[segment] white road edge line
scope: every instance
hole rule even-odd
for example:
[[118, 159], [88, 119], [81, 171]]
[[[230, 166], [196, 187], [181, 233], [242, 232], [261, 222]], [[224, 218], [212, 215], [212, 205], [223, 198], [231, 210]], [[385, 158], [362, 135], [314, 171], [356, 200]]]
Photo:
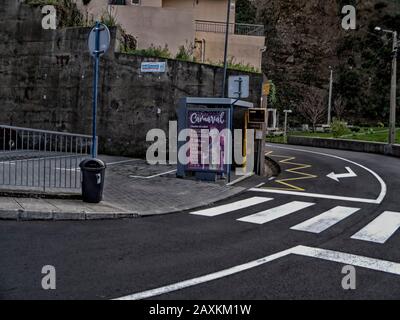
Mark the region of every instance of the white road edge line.
[[254, 176], [254, 172], [250, 173], [248, 173], [244, 175], [243, 175], [235, 180], [225, 185], [228, 186], [232, 186], [244, 180], [246, 180], [246, 179], [251, 177]]
[[205, 283], [219, 279], [252, 269], [289, 255], [292, 254], [320, 259], [369, 269], [382, 272], [400, 275], [400, 263], [377, 259], [335, 251], [304, 246], [300, 245], [250, 262], [227, 269], [199, 277], [158, 288], [137, 293], [118, 298], [113, 300], [140, 300], [162, 295], [168, 293]]
[[[139, 159], [132, 159], [130, 160], [125, 160], [116, 162], [106, 163], [107, 166], [111, 166], [113, 165], [127, 163], [141, 160]], [[54, 169], [58, 170], [73, 171], [80, 171], [80, 167], [72, 168], [63, 168], [57, 167]]]
[[288, 255], [292, 252], [293, 248], [291, 248], [263, 258], [217, 272], [196, 278], [177, 283], [159, 288], [138, 293], [119, 298], [114, 300], [140, 300], [156, 296], [190, 287], [222, 278], [248, 270], [259, 266], [280, 258]]
[[400, 275], [400, 263], [393, 262], [384, 260], [366, 257], [358, 255], [351, 254], [335, 251], [323, 249], [304, 246], [298, 246], [292, 249], [292, 253], [297, 255], [310, 257], [339, 263], [347, 265], [351, 265], [377, 271], [394, 274], [396, 275]]
[[115, 162], [107, 163], [107, 166], [119, 164], [133, 162], [142, 160], [140, 159], [131, 159], [129, 160], [124, 160]]
[[[358, 198], [344, 197], [332, 195], [316, 194], [308, 194], [317, 198], [322, 198], [336, 200], [340, 200], [366, 203], [379, 204], [383, 201], [386, 195], [387, 191], [387, 186], [383, 179], [374, 171], [356, 162], [349, 160], [345, 158], [325, 153], [308, 150], [302, 149], [279, 146], [275, 146], [268, 144], [265, 145], [268, 147], [277, 148], [308, 153], [325, 156], [338, 159], [352, 164], [357, 166], [367, 171], [375, 177], [379, 182], [381, 187], [381, 191], [379, 195], [375, 200], [369, 199]], [[283, 190], [277, 190], [269, 189], [274, 193], [289, 194], [294, 195], [298, 195], [307, 197], [308, 193], [304, 192], [290, 192], [292, 191], [280, 192]]]
[[176, 168], [175, 170], [171, 170], [171, 171], [164, 172], [150, 176], [136, 176], [132, 175], [128, 176], [131, 178], [144, 179], [149, 179], [164, 175], [178, 171], [177, 170]]

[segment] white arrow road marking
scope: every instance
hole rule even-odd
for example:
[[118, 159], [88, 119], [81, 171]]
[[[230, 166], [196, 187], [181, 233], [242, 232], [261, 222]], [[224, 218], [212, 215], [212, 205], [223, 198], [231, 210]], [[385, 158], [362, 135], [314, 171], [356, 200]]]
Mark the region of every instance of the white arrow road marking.
[[340, 174], [336, 174], [333, 172], [327, 175], [327, 177], [334, 180], [338, 182], [340, 182], [339, 179], [348, 178], [357, 177], [357, 173], [356, 175], [353, 170], [349, 167], [346, 167], [346, 169], [348, 172], [349, 173]]
[[344, 161], [351, 164], [359, 167], [369, 172], [380, 184], [381, 188], [379, 196], [375, 199], [354, 198], [352, 197], [341, 196], [322, 194], [313, 194], [305, 192], [299, 192], [282, 190], [268, 189], [252, 189], [249, 191], [254, 191], [274, 193], [296, 195], [307, 197], [321, 198], [326, 199], [338, 200], [358, 202], [377, 204], [381, 204], [386, 196], [387, 190], [387, 186], [383, 179], [375, 172], [367, 167], [360, 164], [356, 162], [337, 156], [330, 154], [308, 150], [303, 149], [286, 147], [282, 146], [272, 145], [266, 144], [267, 147], [289, 150], [319, 155], [328, 157]]
[[345, 219], [354, 213], [360, 210], [359, 208], [343, 207], [339, 206], [332, 209], [313, 218], [303, 222], [295, 226], [291, 227], [292, 230], [302, 231], [314, 233], [320, 233], [331, 227], [336, 224]]
[[289, 203], [273, 208], [250, 215], [236, 220], [239, 221], [258, 224], [263, 224], [280, 218], [293, 213], [309, 207], [315, 205], [315, 203], [303, 202], [298, 201], [294, 201]]
[[383, 244], [400, 228], [400, 212], [393, 212], [387, 211], [384, 212], [369, 224], [351, 237], [352, 239], [361, 240]]
[[400, 264], [394, 262], [361, 256], [329, 250], [322, 249], [304, 246], [297, 246], [241, 265], [199, 277], [158, 288], [125, 296], [114, 300], [140, 300], [157, 296], [205, 283], [219, 279], [252, 269], [289, 255], [292, 254], [325, 260], [364, 268], [382, 272], [400, 275]]
[[253, 197], [248, 199], [247, 199], [215, 207], [198, 211], [192, 212], [190, 214], [210, 217], [214, 217], [220, 215], [230, 212], [239, 210], [245, 208], [257, 205], [258, 204], [273, 200], [272, 198], [260, 197]]

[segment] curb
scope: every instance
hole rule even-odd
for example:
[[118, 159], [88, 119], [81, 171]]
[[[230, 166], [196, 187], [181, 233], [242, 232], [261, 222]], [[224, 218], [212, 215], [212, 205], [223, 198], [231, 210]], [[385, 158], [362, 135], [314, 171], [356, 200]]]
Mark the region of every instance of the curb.
[[12, 210], [0, 210], [0, 220], [23, 221], [75, 221], [98, 220], [125, 219], [139, 218], [139, 214], [137, 213], [117, 212], [115, 213], [102, 213], [98, 212], [94, 213], [82, 212], [46, 212], [34, 211]]
[[221, 197], [217, 197], [208, 203], [204, 203], [192, 206], [184, 206], [180, 208], [172, 208], [168, 211], [152, 213], [126, 212], [121, 211], [112, 213], [108, 212], [60, 212], [54, 211], [50, 212], [36, 211], [29, 211], [13, 209], [8, 210], [0, 209], [0, 220], [17, 221], [84, 221], [129, 219], [150, 217], [173, 214], [180, 213], [190, 210], [195, 210], [213, 205], [217, 202], [230, 199], [236, 196], [248, 191], [249, 188], [236, 188], [236, 191], [231, 190], [231, 194]]
[[234, 197], [243, 193], [247, 192], [250, 188], [245, 188], [243, 189], [238, 191], [229, 195], [229, 196], [218, 198], [208, 203], [204, 204], [198, 204], [200, 205], [182, 207], [182, 208], [164, 212], [153, 213], [147, 214], [138, 213], [138, 218], [152, 217], [157, 216], [175, 214], [180, 213], [191, 210], [196, 210], [210, 206], [214, 205], [217, 202], [225, 200], [228, 200]]
[[136, 212], [117, 212], [113, 213], [89, 212], [60, 212], [52, 211], [54, 212], [31, 211], [18, 210], [14, 209], [8, 210], [0, 209], [0, 220], [17, 221], [83, 221], [129, 219], [140, 218], [173, 214], [210, 206], [220, 201], [232, 198], [247, 191], [249, 189], [243, 189], [224, 197], [219, 197], [209, 203], [192, 206], [187, 206], [180, 208], [173, 209], [169, 211], [148, 214]]
[[4, 189], [0, 189], [0, 196], [3, 197], [24, 198], [37, 199], [49, 199], [72, 200], [82, 200], [82, 196], [81, 193], [60, 193], [48, 192], [30, 191], [20, 190]]

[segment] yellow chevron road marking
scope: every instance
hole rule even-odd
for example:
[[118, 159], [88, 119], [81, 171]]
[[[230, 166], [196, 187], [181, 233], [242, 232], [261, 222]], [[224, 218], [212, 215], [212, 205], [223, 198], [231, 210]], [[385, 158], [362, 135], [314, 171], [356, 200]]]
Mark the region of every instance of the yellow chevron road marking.
[[286, 190], [293, 191], [291, 190], [301, 191], [305, 191], [305, 189], [294, 185], [288, 182], [310, 179], [316, 178], [319, 176], [300, 171], [298, 170], [303, 170], [308, 169], [313, 167], [310, 165], [292, 162], [297, 157], [278, 155], [273, 154], [273, 150], [265, 154], [273, 157], [284, 158], [278, 162], [281, 163], [296, 166], [285, 170], [287, 172], [298, 175], [298, 177], [292, 178], [283, 179], [275, 180], [275, 182], [282, 185], [287, 188], [278, 188], [272, 187], [268, 189]]

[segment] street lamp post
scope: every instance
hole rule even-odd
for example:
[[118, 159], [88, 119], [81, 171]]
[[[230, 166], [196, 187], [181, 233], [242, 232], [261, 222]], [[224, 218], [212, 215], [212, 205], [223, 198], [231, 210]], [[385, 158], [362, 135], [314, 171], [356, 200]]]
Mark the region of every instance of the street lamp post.
[[379, 27], [375, 27], [375, 31], [387, 33], [391, 34], [393, 38], [393, 56], [392, 61], [391, 82], [390, 105], [390, 109], [389, 132], [389, 144], [394, 144], [396, 141], [396, 102], [397, 80], [397, 63], [398, 43], [399, 43], [397, 31], [385, 30]]
[[332, 119], [332, 117], [331, 119], [332, 109], [332, 103], [333, 85], [333, 71], [332, 67], [329, 67], [330, 71], [330, 77], [329, 94], [328, 111], [328, 119], [327, 123], [330, 127]]
[[225, 98], [226, 94], [226, 84], [227, 76], [228, 58], [228, 54], [229, 34], [230, 21], [231, 5], [231, 0], [228, 0], [227, 16], [226, 25], [225, 39], [224, 58], [224, 71], [222, 89], [222, 97]]
[[291, 111], [293, 110], [284, 110], [285, 115], [284, 126], [284, 142], [287, 143], [287, 134], [288, 118], [288, 114], [293, 112]]
[[393, 51], [392, 70], [391, 87], [390, 110], [390, 117], [389, 140], [389, 144], [394, 144], [396, 140], [396, 101], [397, 79], [397, 53], [398, 49], [397, 46], [398, 42], [397, 37], [397, 33], [395, 30], [393, 33]]

